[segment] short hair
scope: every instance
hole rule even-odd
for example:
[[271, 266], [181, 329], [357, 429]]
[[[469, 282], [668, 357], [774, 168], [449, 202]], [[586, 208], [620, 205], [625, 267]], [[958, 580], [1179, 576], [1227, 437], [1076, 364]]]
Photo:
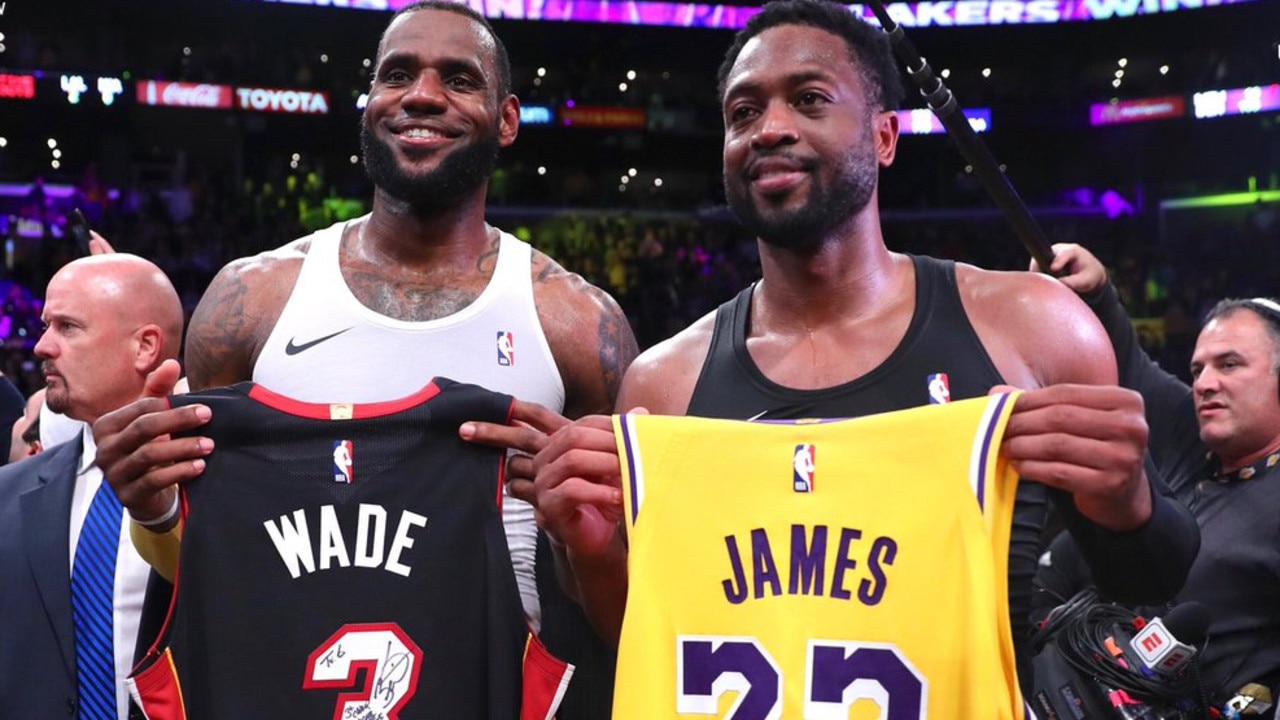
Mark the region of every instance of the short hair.
[[[495, 46], [494, 62], [498, 75], [498, 99], [501, 100], [512, 93], [512, 72], [509, 57], [504, 44], [491, 25], [485, 17], [465, 3], [451, 0], [420, 0], [402, 8], [395, 13], [388, 24], [388, 28], [402, 15], [423, 10], [437, 10], [454, 13], [470, 19], [483, 27], [491, 37]], [[382, 38], [379, 42], [379, 55], [381, 55]]]
[[717, 79], [718, 98], [723, 102], [728, 76], [747, 42], [770, 28], [786, 25], [804, 25], [824, 30], [843, 39], [849, 52], [849, 60], [857, 63], [861, 75], [871, 92], [869, 99], [882, 110], [896, 110], [902, 101], [904, 92], [900, 74], [894, 61], [887, 34], [855, 16], [846, 6], [827, 0], [774, 0], [764, 5], [763, 10], [751, 18], [743, 29], [737, 33], [718, 70]]
[[1205, 324], [1216, 319], [1227, 317], [1241, 311], [1248, 311], [1262, 319], [1272, 345], [1272, 370], [1280, 369], [1280, 302], [1267, 297], [1249, 298], [1250, 299], [1230, 298], [1221, 300], [1214, 305], [1206, 315]]

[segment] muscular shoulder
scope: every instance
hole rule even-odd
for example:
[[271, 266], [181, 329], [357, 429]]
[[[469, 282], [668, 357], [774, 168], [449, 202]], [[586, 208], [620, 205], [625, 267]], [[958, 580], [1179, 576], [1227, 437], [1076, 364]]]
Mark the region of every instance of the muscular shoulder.
[[252, 365], [280, 314], [295, 284], [309, 245], [309, 240], [304, 238], [275, 249], [232, 261], [222, 268], [212, 281], [195, 309], [189, 325], [185, 350], [186, 370], [192, 390], [197, 390], [247, 380], [251, 377]]
[[658, 344], [642, 353], [632, 365], [625, 378], [618, 403], [618, 410], [624, 411], [643, 406], [653, 414], [685, 415], [710, 346], [715, 326], [715, 312], [713, 311], [673, 337]]
[[566, 387], [566, 415], [572, 418], [594, 413], [606, 413], [612, 410], [623, 375], [638, 352], [634, 335], [625, 315], [614, 298], [579, 275], [568, 271], [545, 254], [535, 250], [532, 259], [533, 293], [539, 319]]
[[1116, 382], [1115, 358], [1104, 330], [1092, 312], [1070, 289], [1046, 275], [1027, 272], [1006, 272], [983, 270], [966, 264], [956, 264], [957, 283], [965, 310], [988, 353], [1008, 382], [1026, 388], [1067, 382], [1112, 384]]

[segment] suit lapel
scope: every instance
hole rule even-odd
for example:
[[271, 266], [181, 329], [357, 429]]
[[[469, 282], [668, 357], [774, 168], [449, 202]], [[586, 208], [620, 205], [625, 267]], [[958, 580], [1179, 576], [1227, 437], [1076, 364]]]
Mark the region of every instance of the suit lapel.
[[49, 452], [57, 454], [39, 470], [39, 486], [21, 495], [20, 504], [27, 554], [35, 584], [41, 596], [46, 615], [59, 644], [68, 673], [74, 678], [74, 629], [70, 596], [70, 563], [69, 556], [70, 508], [81, 444], [78, 439]]

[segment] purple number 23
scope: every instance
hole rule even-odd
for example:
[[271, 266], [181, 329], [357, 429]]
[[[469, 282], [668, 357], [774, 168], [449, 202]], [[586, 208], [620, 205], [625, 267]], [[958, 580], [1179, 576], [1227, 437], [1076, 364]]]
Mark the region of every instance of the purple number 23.
[[[847, 718], [850, 707], [859, 700], [870, 700], [881, 708], [881, 717], [890, 720], [923, 720], [927, 714], [927, 682], [895, 646], [885, 644], [810, 640], [806, 657], [803, 720]], [[677, 712], [685, 714], [717, 715], [719, 698], [726, 692], [737, 692], [737, 699], [723, 720], [776, 720], [783, 716], [783, 673], [765, 647], [756, 638], [716, 636], [682, 636], [677, 639]]]

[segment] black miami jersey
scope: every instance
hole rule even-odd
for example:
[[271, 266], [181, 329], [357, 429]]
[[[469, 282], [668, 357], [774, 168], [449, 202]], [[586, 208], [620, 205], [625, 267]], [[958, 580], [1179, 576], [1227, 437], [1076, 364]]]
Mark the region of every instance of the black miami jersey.
[[184, 531], [174, 599], [166, 633], [131, 678], [131, 689], [151, 720], [218, 718], [472, 718], [489, 720], [550, 717], [571, 669], [549, 657], [527, 630], [500, 517], [504, 453], [460, 441], [457, 428], [464, 421], [506, 422], [511, 397], [438, 378], [420, 392], [398, 401], [352, 405], [300, 403], [250, 383], [170, 399], [173, 406], [201, 403], [212, 408], [212, 421], [196, 431], [216, 441], [203, 475], [183, 486]]

